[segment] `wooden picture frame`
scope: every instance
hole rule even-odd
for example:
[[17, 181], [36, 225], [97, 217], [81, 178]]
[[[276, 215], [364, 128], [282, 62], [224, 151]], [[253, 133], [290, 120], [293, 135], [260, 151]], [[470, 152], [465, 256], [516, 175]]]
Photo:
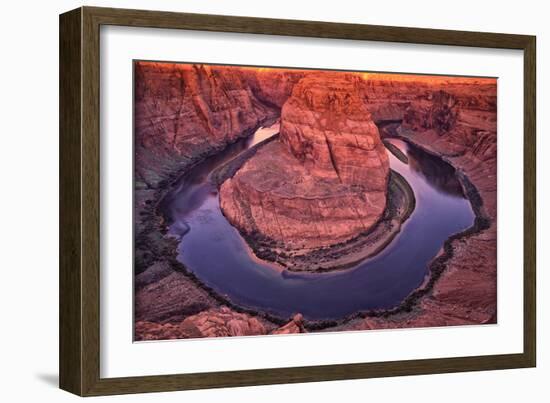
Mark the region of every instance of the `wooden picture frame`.
[[[535, 204], [536, 200], [535, 120], [536, 104], [536, 41], [534, 36], [318, 22], [102, 8], [82, 7], [60, 15], [60, 337], [60, 388], [79, 395], [86, 396], [287, 383], [320, 381], [532, 367], [536, 365], [536, 282], [535, 278], [536, 232]], [[477, 47], [524, 50], [524, 60], [524, 306], [523, 353], [497, 355], [317, 366], [118, 378], [100, 378], [100, 299], [99, 256], [100, 234], [99, 112], [100, 30], [101, 25], [112, 25], [293, 36]]]

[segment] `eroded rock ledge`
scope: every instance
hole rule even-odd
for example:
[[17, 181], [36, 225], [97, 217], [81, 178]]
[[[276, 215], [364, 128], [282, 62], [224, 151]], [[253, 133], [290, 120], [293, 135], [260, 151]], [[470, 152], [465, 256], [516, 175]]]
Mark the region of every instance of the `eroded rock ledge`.
[[158, 323], [147, 321], [138, 321], [135, 326], [135, 334], [138, 341], [166, 339], [241, 336], [275, 334], [288, 334], [305, 333], [302, 315], [297, 314], [287, 323], [280, 327], [275, 326], [262, 318], [243, 313], [236, 312], [224, 305], [218, 308], [203, 311], [195, 315], [189, 316], [180, 322], [172, 323]]
[[252, 248], [271, 246], [274, 253], [284, 256], [290, 254], [317, 251], [350, 241], [361, 234], [367, 233], [382, 219], [386, 206], [389, 175], [389, 159], [376, 127], [358, 91], [359, 82], [357, 77], [326, 73], [321, 76], [312, 75], [302, 79], [294, 88], [292, 95], [282, 108], [280, 138], [262, 147], [231, 179], [221, 185], [220, 200], [223, 213], [252, 243]]

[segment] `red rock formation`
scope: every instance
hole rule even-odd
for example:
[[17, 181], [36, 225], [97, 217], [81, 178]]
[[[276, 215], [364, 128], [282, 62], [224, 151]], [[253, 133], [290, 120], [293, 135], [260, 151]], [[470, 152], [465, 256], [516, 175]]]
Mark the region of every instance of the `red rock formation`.
[[[408, 120], [405, 116], [406, 112], [417, 113], [425, 112], [435, 104], [442, 104], [441, 92], [445, 93], [453, 99], [456, 107], [455, 111], [464, 110], [480, 110], [492, 112], [496, 111], [496, 88], [494, 80], [453, 77], [414, 76], [385, 74], [366, 74], [361, 90], [362, 97], [367, 104], [375, 122], [394, 121], [400, 121], [404, 119], [406, 124]], [[425, 130], [429, 125], [425, 125], [420, 129]]]
[[280, 141], [275, 141], [260, 149], [233, 177], [222, 185], [220, 195], [221, 207], [228, 219], [244, 233], [260, 239], [265, 238], [283, 243], [282, 247], [289, 250], [301, 248], [318, 248], [346, 241], [370, 229], [379, 219], [385, 209], [389, 164], [388, 156], [379, 136], [378, 131], [358, 93], [358, 78], [346, 75], [330, 73], [320, 73], [303, 78], [294, 88], [292, 95], [282, 108]]
[[449, 132], [455, 125], [457, 118], [458, 110], [456, 97], [442, 90], [432, 93], [430, 93], [423, 102], [417, 102], [413, 105], [409, 105], [405, 111], [404, 118], [404, 126], [413, 130], [419, 130], [434, 129], [439, 135]]
[[300, 314], [296, 314], [291, 321], [283, 326], [272, 331], [271, 334], [287, 334], [306, 333], [306, 332], [303, 326], [303, 316]]
[[266, 330], [263, 324], [257, 318], [241, 313], [235, 312], [226, 307], [202, 312], [196, 315], [186, 318], [181, 324], [182, 327], [188, 327], [196, 329], [202, 337], [239, 336], [265, 334]]
[[468, 189], [480, 220], [475, 234], [451, 241], [450, 248], [452, 255], [440, 268], [441, 274], [428, 294], [409, 312], [387, 317], [370, 317], [347, 324], [342, 328], [351, 329], [369, 329], [407, 327], [420, 327], [495, 323], [497, 316], [497, 230], [497, 148], [496, 81], [490, 82], [484, 81], [474, 85], [452, 83], [425, 85], [429, 90], [419, 92], [414, 102], [409, 103], [404, 114], [403, 128], [400, 132], [403, 137], [434, 154], [442, 156], [469, 180], [476, 189]]
[[260, 68], [258, 69], [246, 69], [242, 71], [246, 79], [248, 84], [257, 98], [267, 105], [274, 105], [279, 111], [290, 96], [295, 85], [304, 77], [311, 74], [311, 71], [303, 70], [295, 70], [271, 68]]
[[137, 341], [176, 339], [212, 337], [225, 337], [270, 334], [274, 335], [304, 333], [306, 332], [303, 326], [303, 318], [301, 314], [297, 314], [286, 324], [278, 328], [247, 314], [236, 312], [227, 307], [223, 306], [218, 308], [203, 311], [195, 315], [189, 316], [180, 322], [170, 322], [162, 323], [138, 320], [135, 325], [135, 337]]
[[134, 328], [134, 337], [136, 341], [168, 340], [175, 339], [195, 338], [200, 337], [199, 333], [193, 330], [183, 328], [177, 324], [167, 323], [163, 324], [154, 322], [144, 321], [136, 321]]
[[[281, 102], [290, 95], [290, 81], [286, 86], [270, 87], [261, 83], [270, 81], [268, 76], [280, 77], [281, 73], [262, 73], [262, 79], [255, 78], [259, 73], [255, 70], [235, 67], [163, 63], [135, 62], [135, 134], [136, 156], [136, 180], [149, 187], [155, 187], [158, 182], [163, 179], [163, 173], [168, 172], [188, 159], [211, 153], [242, 136], [246, 135], [247, 131], [256, 128], [264, 119], [280, 115], [277, 102]], [[267, 100], [272, 93], [276, 101], [270, 103], [261, 100]]]
[[176, 323], [181, 321], [187, 316], [196, 314], [202, 311], [217, 307], [219, 303], [187, 276], [180, 272], [173, 270], [168, 262], [157, 262], [142, 273], [136, 276], [135, 285], [135, 302], [134, 316], [136, 321], [167, 323], [165, 322]]
[[302, 79], [295, 88], [292, 96], [284, 105], [281, 116], [281, 140], [296, 158], [301, 162], [318, 178], [337, 179], [344, 184], [364, 186], [367, 191], [376, 192], [385, 192], [389, 165], [386, 151], [380, 140], [378, 131], [365, 104], [359, 95], [358, 88], [361, 83], [357, 77], [342, 75], [342, 73], [324, 73]]
[[145, 321], [137, 321], [135, 328], [136, 340], [152, 340], [167, 339], [190, 338], [215, 337], [243, 336], [250, 335], [259, 335], [268, 333], [266, 327], [256, 318], [246, 314], [236, 312], [224, 306], [219, 308], [201, 312], [201, 313], [188, 317], [180, 323], [166, 323], [162, 324]]

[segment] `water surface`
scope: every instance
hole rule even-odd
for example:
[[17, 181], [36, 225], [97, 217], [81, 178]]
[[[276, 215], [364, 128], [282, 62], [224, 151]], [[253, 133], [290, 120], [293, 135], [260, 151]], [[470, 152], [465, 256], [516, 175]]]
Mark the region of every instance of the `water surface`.
[[352, 268], [330, 273], [292, 273], [273, 263], [262, 261], [255, 257], [236, 229], [230, 225], [221, 212], [217, 188], [209, 180], [210, 172], [239, 153], [277, 132], [276, 126], [260, 129], [252, 136], [229, 146], [226, 150], [206, 160], [185, 174], [162, 202], [161, 209], [170, 224], [170, 232], [180, 238], [178, 258], [206, 284], [239, 305], [286, 317], [298, 312], [308, 319], [337, 319], [361, 310], [388, 308], [398, 305], [407, 295], [421, 284], [427, 272], [427, 265], [438, 252], [447, 238], [471, 226], [475, 218], [470, 203], [464, 196], [454, 170], [450, 165], [399, 139], [389, 139], [408, 156], [409, 164], [404, 164], [390, 153], [390, 166], [410, 183], [416, 198], [416, 208], [392, 242], [379, 254], [363, 261]]

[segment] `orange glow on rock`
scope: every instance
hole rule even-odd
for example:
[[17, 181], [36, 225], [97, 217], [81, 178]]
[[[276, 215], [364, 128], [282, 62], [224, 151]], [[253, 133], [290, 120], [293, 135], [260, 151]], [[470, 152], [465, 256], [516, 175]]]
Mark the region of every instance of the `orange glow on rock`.
[[226, 65], [206, 64], [179, 63], [175, 62], [160, 62], [136, 61], [136, 65], [147, 65], [150, 67], [156, 67], [160, 69], [168, 68], [173, 69], [189, 70], [195, 67], [215, 68], [218, 70], [224, 70], [253, 71], [257, 73], [271, 73], [279, 75], [287, 73], [320, 74], [325, 74], [337, 72], [356, 75], [365, 80], [397, 82], [414, 82], [437, 85], [448, 84], [496, 84], [498, 78], [445, 75], [437, 75], [406, 73], [376, 72], [335, 70], [321, 69], [308, 69], [275, 67]]

